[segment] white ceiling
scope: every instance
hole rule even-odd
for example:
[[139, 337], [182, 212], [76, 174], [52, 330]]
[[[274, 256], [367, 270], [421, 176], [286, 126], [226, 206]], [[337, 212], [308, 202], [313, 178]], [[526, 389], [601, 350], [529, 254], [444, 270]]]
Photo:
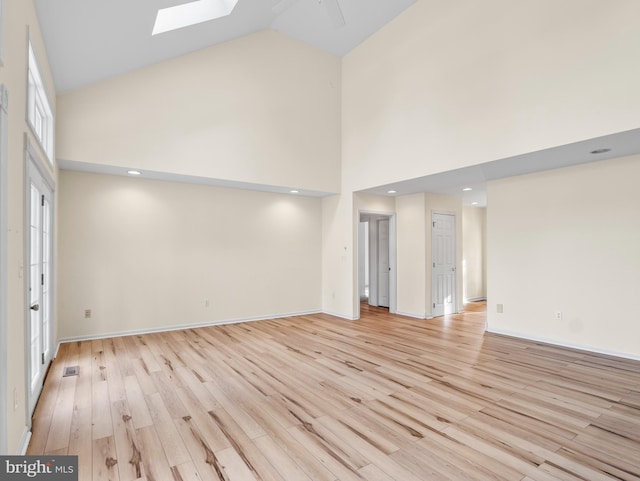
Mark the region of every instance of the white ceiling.
[[[262, 30], [270, 28], [336, 55], [344, 55], [413, 4], [417, 0], [338, 0], [345, 19], [344, 27], [335, 28], [321, 0], [295, 0], [290, 7], [277, 16], [272, 9], [281, 0], [240, 0], [230, 16], [151, 37], [151, 33], [158, 9], [186, 3], [188, 0], [35, 0], [37, 10], [57, 91], [68, 91], [174, 57]], [[640, 153], [640, 129], [638, 129], [519, 156], [368, 189], [362, 192], [384, 195], [390, 190], [397, 190], [396, 196], [420, 192], [430, 192], [462, 196], [465, 206], [475, 202], [480, 206], [487, 205], [485, 182], [496, 179]], [[274, 192], [289, 192], [287, 187], [249, 184], [177, 175], [165, 172], [146, 172], [144, 177]], [[127, 175], [123, 170], [79, 162], [61, 162], [60, 167], [64, 169], [121, 175]], [[609, 153], [594, 155], [591, 151], [604, 147], [612, 149]], [[331, 193], [300, 191], [300, 195], [321, 196]], [[471, 192], [462, 192], [463, 187], [473, 187]]]
[[344, 27], [335, 28], [323, 4], [324, 0], [298, 0], [278, 16], [272, 10], [279, 0], [240, 0], [231, 15], [174, 31], [151, 36], [158, 9], [188, 3], [189, 0], [35, 0], [36, 7], [57, 91], [61, 93], [216, 44], [270, 28], [336, 55], [343, 56], [415, 2], [417, 0], [338, 0], [345, 19]]

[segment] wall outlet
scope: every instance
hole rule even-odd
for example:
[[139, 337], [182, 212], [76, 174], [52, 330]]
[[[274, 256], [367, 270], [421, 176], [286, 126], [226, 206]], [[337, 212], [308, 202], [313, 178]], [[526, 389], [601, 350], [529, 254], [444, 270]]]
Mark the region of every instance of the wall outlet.
[[92, 310], [90, 309], [85, 309], [84, 312], [84, 318], [86, 319], [90, 319], [92, 316]]
[[555, 314], [555, 320], [561, 320], [563, 319], [563, 315], [561, 311], [556, 311]]
[[497, 304], [496, 309], [497, 313], [503, 313], [503, 304]]
[[210, 308], [210, 302], [207, 298], [204, 302], [204, 306], [208, 308], [209, 306]]

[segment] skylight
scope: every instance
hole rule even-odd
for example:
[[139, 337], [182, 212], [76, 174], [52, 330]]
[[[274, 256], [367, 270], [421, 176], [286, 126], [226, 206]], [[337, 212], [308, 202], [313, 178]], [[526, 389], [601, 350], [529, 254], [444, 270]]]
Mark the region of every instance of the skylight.
[[229, 15], [235, 7], [238, 0], [198, 0], [184, 4], [158, 10], [152, 34], [155, 35], [204, 22]]

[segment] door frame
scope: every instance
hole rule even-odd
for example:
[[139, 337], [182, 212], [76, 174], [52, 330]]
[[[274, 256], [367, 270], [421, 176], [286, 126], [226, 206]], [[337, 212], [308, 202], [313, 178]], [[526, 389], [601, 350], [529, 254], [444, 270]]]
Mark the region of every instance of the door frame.
[[8, 393], [7, 387], [8, 367], [7, 351], [8, 347], [7, 335], [8, 331], [8, 313], [7, 309], [8, 291], [8, 272], [7, 263], [8, 259], [7, 246], [8, 237], [7, 204], [8, 199], [7, 192], [8, 183], [7, 179], [8, 165], [8, 94], [5, 85], [0, 85], [0, 267], [0, 390], [0, 438], [0, 455], [8, 454], [7, 425]]
[[386, 222], [388, 224], [387, 231], [387, 247], [386, 251], [387, 257], [387, 263], [389, 267], [388, 272], [389, 276], [387, 289], [388, 293], [388, 304], [390, 304], [391, 284], [391, 264], [390, 260], [391, 256], [390, 237], [391, 237], [390, 230], [390, 226], [391, 222], [389, 217], [379, 216], [376, 220], [376, 259], [375, 259], [377, 275], [376, 281], [377, 301], [377, 305], [383, 307], [391, 307], [381, 304], [381, 274], [385, 271], [382, 269], [381, 262], [382, 254], [384, 250], [380, 248], [381, 244], [381, 229], [380, 227], [382, 222]]
[[[31, 420], [42, 386], [38, 389], [38, 393], [33, 394], [31, 388], [31, 352], [30, 341], [31, 337], [30, 320], [31, 315], [29, 289], [31, 272], [27, 267], [30, 263], [30, 257], [31, 231], [30, 227], [31, 201], [31, 180], [36, 171], [51, 194], [51, 218], [50, 223], [51, 241], [51, 271], [50, 275], [51, 283], [49, 291], [51, 316], [50, 317], [50, 331], [48, 351], [50, 356], [45, 361], [49, 364], [53, 357], [54, 336], [55, 328], [55, 285], [52, 281], [55, 277], [55, 182], [47, 164], [31, 142], [29, 136], [25, 132], [25, 220], [25, 234], [24, 255], [25, 273], [24, 277], [25, 285], [24, 291], [25, 313], [25, 397], [26, 401], [25, 406], [26, 411], [27, 429], [31, 429]], [[45, 367], [42, 382], [46, 374], [47, 367]]]
[[[391, 269], [389, 277], [389, 313], [397, 313], [397, 230], [396, 213], [380, 211], [364, 210], [359, 209], [357, 215], [356, 224], [357, 222], [356, 235], [359, 236], [359, 225], [362, 215], [384, 216], [389, 218], [389, 265]], [[356, 314], [355, 319], [359, 319], [360, 315], [359, 276], [359, 267], [357, 264], [359, 257], [359, 238], [357, 238], [355, 244], [357, 252], [355, 256], [356, 262], [355, 270], [356, 274], [356, 279], [354, 293], [355, 310]], [[372, 273], [370, 270], [370, 288], [372, 283]], [[371, 249], [369, 249], [369, 256], [373, 255]]]
[[[457, 312], [457, 307], [458, 297], [457, 293], [458, 285], [458, 257], [457, 253], [458, 245], [458, 230], [457, 226], [458, 218], [457, 213], [453, 211], [433, 210], [432, 208], [430, 217], [431, 221], [430, 237], [431, 249], [431, 292], [431, 317], [435, 317], [434, 306], [433, 308], [434, 303], [436, 283], [434, 277], [433, 261], [434, 255], [433, 227], [434, 215], [449, 215], [453, 217], [453, 237], [454, 241], [453, 258], [455, 269], [453, 292], [453, 302], [452, 300], [453, 309], [452, 314]], [[442, 315], [447, 315], [446, 310]]]

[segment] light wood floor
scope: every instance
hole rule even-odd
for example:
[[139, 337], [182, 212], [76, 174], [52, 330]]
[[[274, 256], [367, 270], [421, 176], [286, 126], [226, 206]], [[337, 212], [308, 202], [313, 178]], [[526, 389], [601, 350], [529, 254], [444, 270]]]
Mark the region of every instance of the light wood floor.
[[[389, 315], [386, 310], [363, 307], [362, 320], [350, 323], [324, 314], [155, 334], [64, 344], [53, 364], [36, 411], [29, 454], [79, 454], [80, 480], [168, 480], [313, 481], [358, 480], [384, 481], [467, 480], [569, 480], [640, 479], [640, 363], [485, 334], [483, 304], [476, 304], [465, 314], [427, 321]], [[80, 365], [80, 376], [62, 378], [63, 367]]]

